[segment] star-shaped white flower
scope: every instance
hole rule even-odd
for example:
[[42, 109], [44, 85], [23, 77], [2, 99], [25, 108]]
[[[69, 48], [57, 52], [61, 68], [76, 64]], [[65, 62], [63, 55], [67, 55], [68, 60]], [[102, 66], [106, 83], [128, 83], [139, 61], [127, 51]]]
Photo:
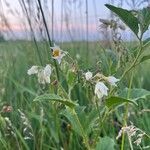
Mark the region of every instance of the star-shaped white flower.
[[117, 86], [116, 82], [118, 82], [120, 80], [118, 79], [113, 76], [109, 76], [107, 77], [106, 78], [106, 79], [109, 83], [110, 84], [114, 86]]
[[65, 53], [63, 50], [61, 50], [59, 46], [53, 46], [55, 47], [50, 47], [52, 50], [52, 55], [53, 57], [52, 58], [57, 60], [60, 65], [62, 58], [66, 55], [66, 51]]
[[90, 80], [92, 78], [93, 74], [93, 73], [89, 71], [85, 73], [85, 76], [86, 80]]
[[103, 96], [107, 96], [108, 94], [108, 89], [106, 85], [102, 82], [98, 82], [97, 84], [96, 82], [95, 89], [95, 93], [100, 100]]
[[36, 66], [32, 66], [27, 72], [28, 75], [37, 74], [38, 72], [38, 68], [40, 67]]

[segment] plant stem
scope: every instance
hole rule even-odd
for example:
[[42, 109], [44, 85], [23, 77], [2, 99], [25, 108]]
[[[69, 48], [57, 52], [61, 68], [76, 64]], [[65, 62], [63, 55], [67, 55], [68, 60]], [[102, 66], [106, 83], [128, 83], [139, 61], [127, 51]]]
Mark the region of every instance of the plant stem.
[[[133, 62], [128, 69], [124, 71], [120, 79], [120, 81], [124, 78], [127, 73], [134, 67], [135, 67], [139, 57], [140, 57], [141, 54], [143, 50], [143, 44], [141, 40], [140, 39], [140, 44], [138, 54], [137, 53], [136, 57]], [[115, 89], [115, 86], [110, 92], [111, 95]]]
[[98, 104], [98, 100], [97, 99], [95, 100], [97, 111], [98, 111], [99, 119], [99, 124], [101, 121], [100, 112]]
[[[123, 127], [127, 126], [128, 110], [129, 109], [129, 103], [127, 103], [125, 109], [127, 109], [125, 110], [125, 113], [123, 118]], [[132, 83], [133, 82], [133, 72], [131, 78], [130, 78], [129, 89], [128, 90], [127, 100], [130, 97], [130, 89], [131, 89]], [[121, 150], [124, 150], [124, 142], [125, 142], [125, 132], [123, 131], [123, 135], [122, 135]], [[131, 142], [129, 138], [129, 143], [131, 144]], [[130, 147], [133, 147], [130, 145]], [[131, 148], [131, 149], [133, 149]]]
[[[52, 47], [53, 46], [52, 43], [48, 29], [48, 28], [44, 14], [43, 9], [41, 3], [41, 1], [39, 0], [37, 0], [38, 2], [41, 13], [43, 20], [43, 21], [46, 31], [48, 39], [49, 46]], [[55, 60], [54, 59], [54, 64], [56, 71], [56, 73], [58, 81], [59, 81], [60, 77], [59, 79], [59, 72], [57, 64]]]
[[103, 126], [103, 124], [105, 120], [110, 112], [108, 109], [107, 109], [102, 119], [100, 117], [100, 111], [99, 113], [99, 117], [100, 121], [99, 125], [100, 123], [99, 130], [97, 133], [95, 140], [95, 145], [99, 136], [99, 132], [100, 133]]
[[127, 73], [135, 66], [137, 61], [140, 56], [143, 49], [142, 42], [141, 40], [140, 42], [140, 47], [137, 55], [135, 59], [131, 65], [122, 75], [120, 79], [121, 81]]
[[75, 119], [77, 123], [80, 128], [80, 129], [84, 143], [87, 149], [88, 150], [90, 150], [90, 146], [88, 141], [88, 137], [87, 137], [86, 133], [85, 133], [83, 128], [77, 115], [74, 109], [72, 110], [72, 114], [73, 114]]

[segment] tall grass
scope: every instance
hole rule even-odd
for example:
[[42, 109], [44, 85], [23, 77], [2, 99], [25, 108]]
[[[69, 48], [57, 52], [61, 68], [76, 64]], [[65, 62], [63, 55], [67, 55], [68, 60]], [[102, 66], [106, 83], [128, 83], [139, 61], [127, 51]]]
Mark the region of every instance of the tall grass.
[[[8, 113], [2, 113], [2, 115], [9, 118], [11, 122], [11, 126], [8, 131], [8, 124], [3, 124], [3, 119], [1, 116], [1, 128], [0, 133], [6, 135], [1, 138], [0, 143], [2, 149], [44, 149], [59, 149], [62, 147], [65, 149], [85, 149], [82, 142], [81, 138], [77, 133], [73, 131], [70, 123], [67, 118], [63, 114], [63, 109], [61, 105], [55, 104], [53, 106], [51, 102], [35, 103], [32, 101], [38, 94], [43, 93], [42, 87], [37, 84], [37, 79], [27, 76], [27, 70], [31, 64], [40, 64], [37, 54], [35, 50], [33, 42], [25, 41], [18, 41], [14, 42], [8, 42], [0, 43], [1, 67], [1, 86], [0, 84], [1, 89], [0, 106], [1, 110], [4, 105], [9, 105], [13, 108], [12, 112]], [[86, 54], [86, 43], [80, 43], [81, 47], [78, 49], [79, 42], [75, 43], [75, 48], [77, 48], [80, 56], [79, 62], [80, 66], [83, 70], [94, 68], [93, 72], [96, 72], [100, 64], [96, 64], [97, 61], [103, 60], [104, 54], [98, 43], [89, 43], [90, 49], [96, 45], [97, 45], [95, 49], [90, 53], [89, 51], [89, 58], [85, 58]], [[137, 126], [148, 133], [150, 132], [149, 110], [150, 104], [147, 99], [138, 101], [139, 107], [132, 107], [132, 109], [129, 118]], [[101, 136], [109, 135], [111, 137], [115, 139], [118, 133], [120, 126], [121, 117], [124, 109], [120, 108], [113, 114], [108, 117], [105, 121], [101, 132]], [[79, 116], [81, 122], [85, 128], [90, 120], [95, 118], [97, 113], [96, 110], [86, 110], [87, 112], [83, 111], [84, 106], [88, 104], [89, 102], [86, 96], [83, 92], [84, 89], [81, 89], [72, 94], [72, 98], [78, 99], [80, 104], [83, 108], [81, 107], [77, 112]], [[146, 64], [141, 64], [136, 72], [133, 77], [133, 84], [136, 88], [140, 87], [149, 89], [149, 79], [149, 74], [148, 70], [150, 61], [144, 63]], [[76, 55], [74, 49], [70, 49], [70, 43], [64, 43], [63, 49], [68, 49], [69, 52], [75, 59]], [[27, 124], [21, 119], [21, 115], [18, 109], [24, 114], [27, 119]], [[38, 46], [43, 49], [46, 44], [42, 42], [38, 42]], [[46, 57], [46, 52], [43, 51], [41, 56], [44, 61]], [[149, 144], [149, 141], [145, 138], [143, 142], [145, 146]], [[85, 112], [89, 119], [87, 119], [85, 124], [84, 116]], [[119, 149], [119, 145], [120, 141], [117, 142], [116, 149]], [[127, 150], [128, 148], [128, 144], [124, 143]], [[88, 59], [88, 64], [83, 60]], [[30, 135], [30, 131], [34, 135], [32, 136]], [[109, 74], [108, 69], [105, 73]], [[92, 134], [90, 139], [92, 143]], [[15, 132], [15, 136], [11, 133]], [[110, 67], [110, 72], [113, 71]], [[31, 126], [29, 131], [28, 126]], [[28, 131], [24, 132], [25, 128]], [[47, 89], [47, 93], [50, 89]]]

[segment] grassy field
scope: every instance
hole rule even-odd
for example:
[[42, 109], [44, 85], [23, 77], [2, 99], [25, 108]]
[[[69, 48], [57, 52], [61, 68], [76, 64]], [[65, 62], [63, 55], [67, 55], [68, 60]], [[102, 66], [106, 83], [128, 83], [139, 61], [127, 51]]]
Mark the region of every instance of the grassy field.
[[[71, 99], [78, 100], [80, 107], [75, 108], [80, 121], [88, 136], [88, 142], [93, 148], [95, 145], [94, 140], [96, 136], [98, 121], [97, 122], [98, 113], [96, 109], [93, 109], [92, 90], [89, 84], [84, 82], [79, 76], [79, 80], [75, 80], [69, 78], [69, 71], [74, 67], [67, 57], [69, 63], [65, 63], [65, 57], [60, 67], [61, 69], [60, 73], [61, 79], [60, 78], [61, 86], [55, 86], [54, 82], [56, 78], [52, 77], [50, 86], [46, 86], [43, 90], [43, 86], [39, 85], [35, 76], [27, 76], [27, 70], [33, 65], [38, 65], [53, 64], [53, 60], [50, 57], [50, 50], [47, 43], [39, 42], [38, 45], [39, 50], [38, 52], [33, 42], [25, 41], [9, 41], [0, 43], [0, 107], [1, 111], [0, 118], [0, 149], [14, 150], [19, 149], [40, 150], [57, 149], [72, 150], [85, 149], [84, 142], [79, 130], [74, 124], [77, 124], [77, 120], [70, 121], [72, 116], [69, 116], [68, 110], [63, 108], [65, 107], [59, 103], [43, 101], [38, 103], [32, 101], [34, 98], [44, 93], [58, 92], [61, 96], [65, 97], [65, 93], [70, 93]], [[63, 50], [69, 52], [73, 59], [78, 61], [78, 66], [82, 72], [86, 72], [89, 70], [95, 73], [99, 71], [108, 76], [115, 73], [119, 78], [120, 72], [116, 72], [117, 61], [115, 59], [115, 55], [112, 51], [103, 49], [100, 42], [89, 42], [89, 49], [87, 52], [86, 43], [84, 42], [77, 42], [71, 43], [67, 43], [59, 44]], [[117, 150], [120, 149], [121, 140], [115, 140], [122, 125], [122, 119], [124, 111], [124, 106], [121, 106], [117, 109], [113, 109], [109, 116], [107, 116], [102, 125], [100, 133], [101, 141], [105, 140], [109, 142], [110, 138], [113, 140], [112, 144]], [[145, 97], [137, 100], [138, 106], [129, 105], [128, 123], [133, 122], [135, 126], [141, 129], [150, 135], [150, 106], [149, 97]], [[127, 74], [123, 81], [124, 85], [120, 84], [119, 87], [122, 88], [129, 87], [129, 78], [133, 76], [132, 88], [141, 88], [150, 91], [150, 72], [149, 70], [150, 62], [149, 60], [142, 63], [134, 69], [132, 73]], [[141, 149], [150, 149], [150, 140], [146, 137], [144, 137], [141, 144]], [[12, 107], [12, 111], [8, 112], [3, 112], [3, 106], [5, 106], [8, 105]], [[129, 140], [125, 136], [125, 149], [129, 150]], [[100, 113], [103, 117], [105, 108], [99, 105]], [[138, 150], [140, 148], [133, 144], [133, 148]], [[62, 87], [66, 90], [62, 95], [61, 91]], [[128, 47], [132, 47], [132, 44], [127, 43]], [[148, 48], [145, 53], [146, 54], [150, 53], [149, 52]], [[9, 117], [9, 121], [5, 119], [5, 117]]]

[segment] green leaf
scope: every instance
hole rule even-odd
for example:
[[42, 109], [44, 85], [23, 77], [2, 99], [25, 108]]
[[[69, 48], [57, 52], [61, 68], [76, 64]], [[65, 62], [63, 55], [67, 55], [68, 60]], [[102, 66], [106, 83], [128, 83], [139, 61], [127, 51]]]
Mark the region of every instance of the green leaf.
[[119, 97], [111, 97], [107, 99], [106, 100], [106, 106], [110, 108], [110, 107], [119, 105], [126, 102], [135, 104], [136, 105], [138, 104], [133, 101], [125, 98]]
[[143, 41], [143, 48], [146, 48], [150, 46], [150, 37], [146, 39]]
[[78, 101], [79, 105], [83, 105], [81, 106], [86, 105], [88, 105], [86, 104], [90, 101], [89, 100], [87, 96], [87, 89], [80, 83], [76, 83], [71, 90], [71, 99], [76, 100]]
[[72, 128], [75, 132], [81, 136], [82, 136], [82, 132], [81, 128], [77, 122], [76, 117], [74, 113], [74, 111], [71, 111], [73, 110], [68, 108], [66, 109], [62, 112], [62, 116], [63, 115], [70, 121]]
[[149, 55], [143, 56], [140, 61], [140, 63], [141, 63], [149, 59], [150, 59], [150, 53]]
[[116, 150], [114, 148], [115, 144], [114, 140], [109, 137], [105, 136], [107, 137], [100, 138], [100, 139], [96, 146], [96, 150]]
[[49, 100], [62, 103], [63, 104], [71, 108], [73, 108], [77, 105], [70, 100], [64, 99], [57, 95], [53, 94], [44, 94], [42, 95], [41, 95], [35, 98], [33, 101], [38, 101]]
[[67, 81], [70, 86], [73, 86], [74, 83], [76, 78], [76, 74], [73, 72], [69, 70], [67, 74]]
[[148, 28], [150, 24], [150, 9], [148, 6], [147, 8], [143, 8], [143, 9], [139, 11], [138, 16], [138, 17], [140, 24], [142, 33], [143, 33], [148, 30]]
[[[85, 133], [88, 135], [94, 130], [96, 129], [95, 124], [97, 121], [98, 116], [98, 112], [97, 109], [92, 109], [89, 111], [84, 110], [88, 107], [82, 106], [77, 106], [76, 108], [75, 106], [75, 111], [81, 124], [83, 128]], [[73, 130], [81, 136], [82, 136], [82, 131], [79, 125], [78, 123], [77, 125], [77, 121], [75, 116], [73, 112], [74, 111], [68, 108], [64, 110], [60, 113], [63, 115], [68, 119], [71, 124]]]
[[138, 23], [138, 19], [132, 14], [133, 13], [125, 9], [113, 6], [113, 5], [106, 4], [105, 6], [117, 15], [118, 15], [118, 17], [132, 30], [137, 36], [138, 34], [139, 30]]
[[[143, 89], [133, 88], [135, 89], [130, 89], [130, 97], [129, 98], [134, 101], [141, 99], [146, 99], [148, 95], [149, 96], [150, 95], [150, 91]], [[122, 91], [120, 91], [122, 92], [118, 95], [124, 98], [126, 98], [128, 94], [129, 89], [127, 88], [126, 88]]]

